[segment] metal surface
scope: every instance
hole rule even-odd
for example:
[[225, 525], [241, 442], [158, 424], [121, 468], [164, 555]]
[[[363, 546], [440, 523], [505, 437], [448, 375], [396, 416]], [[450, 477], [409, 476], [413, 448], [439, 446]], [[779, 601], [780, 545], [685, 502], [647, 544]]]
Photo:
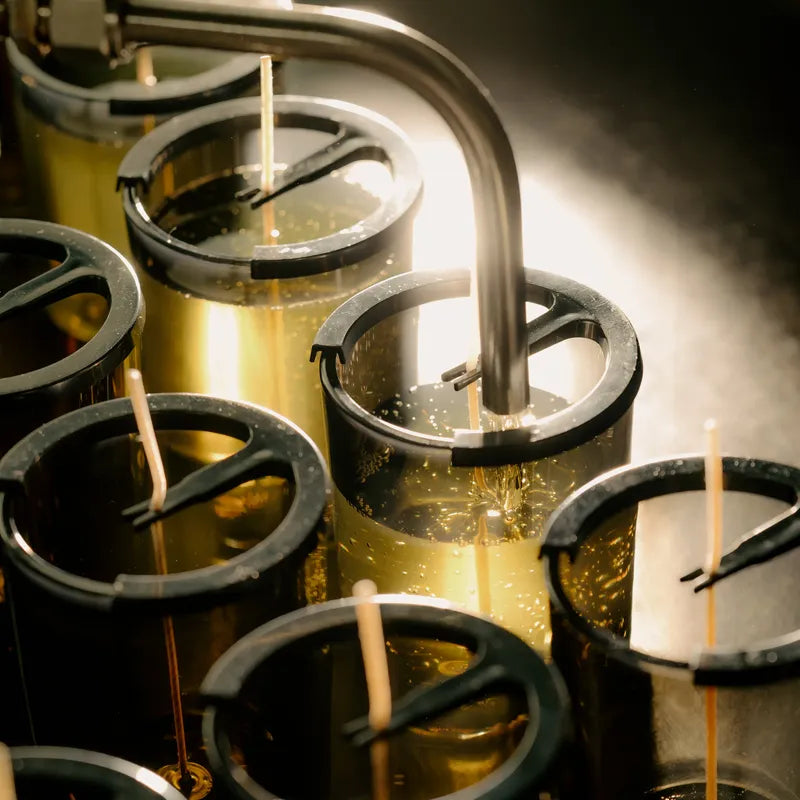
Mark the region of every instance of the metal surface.
[[112, 796], [121, 800], [144, 800], [155, 798], [163, 800], [182, 800], [183, 796], [159, 776], [144, 768], [119, 758], [89, 751], [62, 747], [16, 747], [11, 750], [15, 778], [20, 796], [31, 797], [57, 790], [70, 797], [73, 791], [97, 793], [101, 796]]

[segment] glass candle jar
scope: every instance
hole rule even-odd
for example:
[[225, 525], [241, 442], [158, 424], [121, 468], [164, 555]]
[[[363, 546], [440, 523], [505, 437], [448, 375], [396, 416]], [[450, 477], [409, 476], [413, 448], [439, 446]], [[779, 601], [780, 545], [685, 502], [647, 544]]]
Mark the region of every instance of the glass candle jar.
[[[447, 604], [395, 596], [376, 596], [367, 602], [379, 603], [386, 639], [394, 712], [389, 730], [387, 778], [386, 797], [395, 800], [441, 798], [515, 800], [535, 796], [549, 785], [566, 735], [566, 697], [559, 674], [516, 637], [483, 618], [460, 612]], [[292, 613], [256, 630], [236, 644], [215, 664], [202, 686], [208, 705], [204, 720], [204, 738], [214, 773], [231, 797], [250, 800], [264, 797], [325, 800], [369, 795], [372, 781], [369, 746], [358, 746], [350, 736], [368, 733], [366, 685], [356, 623], [356, 599], [348, 598]], [[434, 638], [447, 656], [433, 661], [407, 645]]]
[[[5, 44], [13, 72], [17, 122], [28, 181], [28, 190], [37, 216], [91, 233], [125, 253], [128, 247], [124, 216], [115, 194], [117, 169], [129, 147], [157, 124], [176, 113], [257, 90], [259, 78], [257, 57], [210, 50], [158, 46], [145, 49], [136, 61], [112, 68], [101, 54], [59, 48], [38, 62], [21, 52], [10, 38]], [[148, 62], [142, 75], [142, 61]]]
[[181, 800], [184, 796], [157, 775], [135, 764], [104, 754], [70, 748], [42, 747], [17, 747], [10, 751], [13, 768], [17, 800], [40, 800], [44, 798], [61, 798], [90, 796], [94, 800]]
[[[124, 394], [124, 367], [136, 365], [144, 314], [142, 298], [136, 276], [127, 261], [107, 245], [92, 236], [58, 225], [30, 220], [0, 219], [0, 455], [39, 425], [70, 410]], [[102, 314], [93, 318], [74, 314], [74, 295], [86, 293], [104, 305]], [[65, 332], [71, 328], [77, 336]]]
[[[531, 405], [522, 419], [495, 418], [479, 413], [480, 392], [475, 383], [459, 392], [441, 378], [469, 354], [471, 304], [468, 272], [447, 272], [399, 276], [361, 293], [335, 311], [318, 334], [313, 350], [321, 353], [320, 372], [325, 398], [332, 474], [335, 487], [335, 532], [341, 588], [346, 595], [355, 581], [369, 576], [382, 591], [439, 596], [490, 615], [543, 653], [549, 649], [550, 627], [544, 576], [537, 556], [546, 517], [573, 489], [628, 458], [632, 404], [642, 377], [636, 333], [619, 310], [592, 290], [552, 274], [526, 270], [526, 286], [529, 314]], [[608, 543], [605, 560], [632, 559], [630, 536]], [[620, 602], [620, 626], [628, 618]]]
[[[717, 770], [720, 797], [794, 799], [800, 795], [800, 763], [792, 732], [800, 695], [800, 610], [785, 598], [794, 590], [798, 552], [731, 577], [715, 587], [715, 646], [707, 646], [707, 598], [679, 579], [691, 568], [705, 562], [704, 505], [704, 459], [689, 455], [622, 469], [602, 476], [570, 497], [551, 517], [542, 549], [553, 612], [553, 656], [571, 691], [577, 736], [572, 783], [561, 790], [565, 798], [695, 797], [706, 792], [707, 707], [713, 709], [717, 733]], [[731, 543], [751, 528], [762, 526], [773, 514], [797, 516], [800, 470], [771, 462], [725, 457], [724, 462], [725, 539]], [[625, 632], [607, 625], [607, 611], [596, 601], [607, 585], [632, 580], [634, 614]], [[628, 522], [633, 509], [637, 511], [635, 566], [620, 563], [611, 570], [597, 555], [597, 544], [615, 535], [628, 535]]]
[[192, 391], [254, 402], [288, 416], [324, 448], [325, 443], [321, 395], [315, 369], [308, 362], [308, 352], [317, 329], [336, 306], [361, 289], [409, 267], [412, 221], [421, 191], [420, 173], [405, 138], [393, 125], [369, 111], [342, 103], [311, 98], [275, 97], [275, 148], [277, 161], [294, 169], [313, 151], [335, 163], [339, 143], [363, 142], [361, 160], [294, 188], [255, 210], [236, 193], [258, 183], [260, 174], [260, 101], [249, 97], [194, 111], [168, 122], [140, 141], [122, 162], [120, 174], [131, 245], [140, 274], [150, 317], [143, 344], [143, 374], [147, 385], [156, 391]]
[[[0, 219], [0, 456], [30, 431], [63, 413], [124, 393], [124, 368], [135, 363], [143, 315], [142, 297], [132, 268], [117, 252], [93, 237], [57, 225], [28, 220]], [[0, 684], [3, 688], [4, 713], [0, 714], [0, 740], [12, 744], [25, 743], [27, 727], [17, 659], [2, 573], [0, 573]], [[70, 312], [71, 295], [88, 291], [105, 305], [104, 315], [94, 320], [96, 334], [85, 343], [71, 336], [54, 323], [54, 318]]]
[[[151, 488], [129, 399], [115, 400], [60, 417], [24, 439], [0, 461], [0, 509], [10, 597], [33, 735], [38, 741], [104, 750], [174, 777], [175, 748], [164, 627], [166, 619], [173, 630], [189, 756], [203, 778], [203, 754], [200, 748], [197, 687], [213, 661], [244, 633], [276, 615], [314, 601], [324, 586], [325, 511], [327, 504], [327, 474], [318, 450], [303, 433], [283, 418], [248, 405], [193, 395], [151, 395], [149, 402], [170, 486], [162, 515], [147, 511]], [[180, 446], [181, 436], [199, 430], [222, 439], [235, 439], [241, 448], [228, 458], [211, 464], [187, 457]], [[166, 567], [160, 570], [147, 525], [162, 526]]]

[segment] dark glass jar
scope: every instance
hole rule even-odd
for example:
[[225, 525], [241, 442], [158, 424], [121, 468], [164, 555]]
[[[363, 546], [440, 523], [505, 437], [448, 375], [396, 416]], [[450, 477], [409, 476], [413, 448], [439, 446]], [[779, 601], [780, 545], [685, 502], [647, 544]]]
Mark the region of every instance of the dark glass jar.
[[[259, 403], [292, 419], [324, 450], [325, 443], [322, 401], [316, 370], [307, 361], [314, 335], [327, 316], [344, 300], [385, 277], [410, 269], [412, 223], [421, 193], [421, 175], [406, 138], [390, 122], [363, 108], [316, 98], [276, 97], [274, 101], [276, 161], [289, 167], [277, 171], [276, 189], [284, 175], [307, 174], [309, 152], [322, 175], [312, 182], [294, 186], [260, 208], [252, 209], [247, 199], [235, 199], [238, 192], [258, 185], [260, 173], [260, 104], [257, 98], [236, 99], [177, 117], [142, 139], [121, 163], [120, 174], [131, 245], [150, 315], [144, 335], [142, 372], [147, 386], [156, 391], [191, 391]], [[341, 157], [357, 159], [331, 171]]]
[[[119, 399], [69, 414], [43, 426], [13, 448], [0, 463], [2, 538], [15, 629], [34, 741], [102, 750], [157, 770], [176, 762], [163, 622], [170, 618], [176, 646], [190, 759], [204, 766], [200, 745], [197, 687], [213, 661], [244, 633], [279, 614], [317, 600], [325, 588], [327, 473], [318, 450], [303, 433], [283, 418], [253, 406], [195, 395], [151, 395], [149, 401], [170, 485], [162, 516], [147, 512], [151, 487], [129, 399]], [[225, 459], [188, 457], [181, 445], [182, 436], [201, 431], [210, 448], [216, 440], [236, 440], [240, 449]], [[147, 528], [156, 518], [163, 529], [168, 574], [160, 574]]]
[[[566, 736], [567, 700], [559, 675], [520, 639], [483, 618], [461, 612], [444, 603], [398, 596], [378, 596], [368, 601], [379, 603], [386, 639], [394, 712], [390, 728], [387, 779], [393, 800], [422, 800], [451, 797], [461, 800], [522, 800], [548, 788]], [[369, 754], [366, 686], [356, 622], [356, 600], [350, 598], [295, 612], [265, 625], [241, 640], [216, 663], [201, 687], [209, 706], [204, 718], [204, 738], [214, 773], [232, 797], [247, 800], [258, 798], [291, 798], [295, 800], [334, 800], [370, 795], [371, 774]], [[424, 642], [435, 639], [442, 657], [431, 660]], [[418, 649], [409, 649], [408, 642], [418, 643]]]
[[[716, 715], [719, 797], [787, 799], [800, 797], [800, 762], [792, 732], [800, 695], [800, 607], [786, 598], [795, 590], [798, 551], [721, 581], [715, 589], [715, 646], [706, 646], [707, 596], [680, 579], [706, 560], [704, 462], [700, 456], [684, 456], [621, 469], [603, 476], [568, 498], [549, 520], [543, 552], [553, 619], [553, 658], [569, 685], [578, 736], [571, 783], [561, 789], [564, 798], [690, 798], [704, 795], [708, 702]], [[729, 546], [752, 528], [765, 529], [771, 517], [781, 527], [797, 524], [800, 471], [784, 465], [749, 458], [723, 458], [725, 538]], [[599, 546], [628, 530], [631, 513], [636, 514], [636, 563], [605, 564], [596, 554]], [[605, 586], [633, 585], [631, 624], [623, 631], [609, 624], [608, 604], [601, 602]]]
[[[124, 368], [137, 364], [139, 340], [144, 316], [142, 297], [133, 269], [116, 251], [92, 236], [59, 225], [31, 220], [0, 219], [0, 455], [37, 426], [67, 411], [124, 394]], [[72, 302], [76, 293], [86, 293], [104, 307], [101, 313], [90, 318], [74, 314]]]
[[147, 48], [136, 59], [147, 59], [152, 65], [152, 84], [137, 81], [137, 61], [111, 68], [101, 54], [57, 48], [45, 58], [36, 60], [25, 55], [10, 38], [4, 45], [12, 68], [16, 114], [32, 210], [37, 216], [96, 235], [124, 253], [127, 249], [124, 215], [115, 193], [117, 168], [125, 154], [136, 141], [166, 119], [187, 110], [256, 91], [259, 83], [258, 57], [203, 49], [160, 46]]

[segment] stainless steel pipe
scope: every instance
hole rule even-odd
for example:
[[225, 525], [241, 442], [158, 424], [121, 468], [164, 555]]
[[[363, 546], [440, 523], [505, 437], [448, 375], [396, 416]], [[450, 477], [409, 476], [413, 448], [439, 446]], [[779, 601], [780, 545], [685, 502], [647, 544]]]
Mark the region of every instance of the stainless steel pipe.
[[[483, 397], [483, 406], [499, 414], [517, 413], [527, 406], [528, 388], [521, 211], [517, 171], [512, 149], [487, 90], [458, 59], [432, 40], [410, 28], [386, 18], [358, 11], [298, 4], [288, 11], [264, 0], [122, 0], [107, 4], [99, 0], [71, 0], [71, 7], [85, 15], [91, 5], [102, 10], [103, 41], [96, 46], [111, 54], [138, 43], [182, 45], [269, 53], [282, 57], [309, 57], [347, 61], [379, 70], [412, 88], [441, 114], [463, 149], [470, 176], [474, 202], [477, 239], [477, 275]], [[98, 29], [97, 24], [69, 25], [70, 6], [61, 0], [32, 4], [32, 0], [8, 0], [18, 31], [24, 23], [46, 47], [50, 30], [54, 47], [68, 44], [71, 36], [84, 38], [71, 44], [85, 45], [85, 31]]]

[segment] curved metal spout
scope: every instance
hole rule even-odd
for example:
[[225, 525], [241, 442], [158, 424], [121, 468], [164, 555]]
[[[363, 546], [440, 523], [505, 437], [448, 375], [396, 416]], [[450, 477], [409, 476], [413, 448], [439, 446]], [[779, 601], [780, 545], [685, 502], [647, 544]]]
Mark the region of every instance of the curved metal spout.
[[434, 41], [401, 24], [375, 14], [299, 4], [289, 11], [258, 0], [130, 0], [122, 4], [119, 31], [123, 45], [142, 42], [265, 52], [284, 57], [310, 57], [349, 61], [376, 69], [411, 87], [437, 109], [454, 133], [464, 153], [473, 191], [477, 238], [477, 264], [483, 404], [494, 413], [509, 414], [525, 409], [528, 397], [527, 348], [520, 198], [516, 167], [511, 146], [487, 91], [463, 64]]

